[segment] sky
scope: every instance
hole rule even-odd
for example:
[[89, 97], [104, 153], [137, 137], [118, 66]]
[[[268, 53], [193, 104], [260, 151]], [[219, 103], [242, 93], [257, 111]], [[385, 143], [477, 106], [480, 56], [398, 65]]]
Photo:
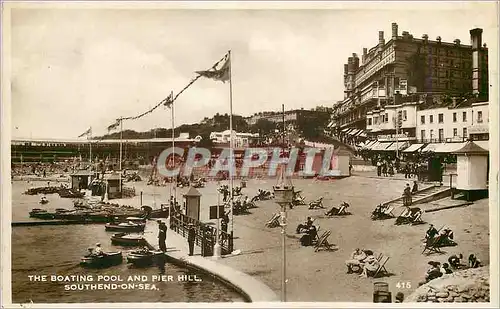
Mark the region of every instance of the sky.
[[[419, 39], [425, 32], [432, 40], [441, 35], [443, 41], [451, 42], [458, 37], [464, 45], [470, 42], [469, 29], [483, 28], [483, 42], [496, 51], [498, 45], [496, 8], [494, 3], [400, 4], [382, 3], [337, 5], [328, 9], [289, 9], [284, 2], [279, 9], [198, 9], [192, 4], [191, 9], [139, 8], [128, 9], [101, 5], [90, 9], [67, 4], [66, 8], [45, 6], [13, 8], [10, 15], [11, 115], [11, 134], [13, 138], [75, 138], [92, 126], [94, 136], [107, 133], [106, 127], [117, 118], [137, 115], [154, 106], [172, 91], [176, 94], [196, 76], [195, 71], [208, 69], [231, 49], [233, 113], [246, 116], [262, 111], [279, 111], [284, 103], [285, 109], [312, 108], [318, 105], [332, 106], [336, 101], [343, 99], [343, 65], [353, 53], [362, 54], [362, 47], [372, 48], [378, 41], [378, 30], [384, 31], [386, 41], [390, 41], [392, 21], [398, 23], [399, 32], [408, 31]], [[229, 113], [230, 84], [201, 78], [179, 96], [175, 103], [175, 124], [194, 123], [218, 113]], [[162, 107], [141, 119], [124, 122], [124, 129], [144, 131], [157, 127], [171, 127], [170, 109]]]

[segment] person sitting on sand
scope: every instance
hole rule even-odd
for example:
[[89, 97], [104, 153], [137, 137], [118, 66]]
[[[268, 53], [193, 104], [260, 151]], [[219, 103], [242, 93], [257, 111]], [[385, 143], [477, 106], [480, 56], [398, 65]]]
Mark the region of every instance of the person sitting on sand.
[[462, 253], [457, 256], [458, 255], [452, 255], [448, 258], [448, 262], [451, 267], [455, 269], [457, 269], [461, 267], [461, 260], [463, 257]]
[[431, 261], [427, 263], [431, 266], [427, 271], [425, 277], [425, 281], [420, 282], [419, 285], [420, 286], [432, 280], [437, 278], [442, 277], [443, 273], [441, 271], [439, 262]]
[[298, 234], [300, 233], [302, 229], [309, 229], [310, 225], [311, 227], [314, 221], [311, 217], [307, 217], [305, 224], [299, 224], [296, 229], [296, 233]]
[[363, 261], [362, 266], [362, 272], [359, 277], [363, 277], [367, 278], [368, 276], [368, 272], [373, 273], [377, 271], [380, 265], [379, 262], [374, 255], [372, 251], [367, 250], [364, 252], [368, 255], [367, 256]]
[[317, 235], [317, 230], [315, 226], [314, 225], [310, 225], [312, 226], [309, 226], [305, 234], [300, 238], [300, 242], [302, 246], [311, 246]]
[[443, 265], [441, 271], [444, 274], [450, 274], [454, 272], [450, 269], [450, 267], [448, 263], [443, 263]]
[[481, 262], [474, 254], [470, 254], [468, 259], [469, 261], [469, 265], [468, 263], [469, 268], [477, 268], [481, 266]]
[[347, 267], [347, 273], [351, 273], [354, 271], [352, 270], [353, 266], [355, 266], [359, 268], [360, 268], [364, 260], [367, 256], [366, 253], [358, 248], [357, 247], [353, 253], [352, 252], [351, 258], [350, 260], [346, 260], [345, 263]]

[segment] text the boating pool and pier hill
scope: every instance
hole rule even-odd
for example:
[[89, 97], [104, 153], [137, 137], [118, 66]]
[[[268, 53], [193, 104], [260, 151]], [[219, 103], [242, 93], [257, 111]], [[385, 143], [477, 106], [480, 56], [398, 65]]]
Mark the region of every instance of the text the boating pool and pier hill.
[[64, 290], [68, 291], [89, 290], [159, 290], [158, 283], [165, 282], [200, 282], [203, 280], [196, 275], [189, 274], [177, 275], [132, 275], [128, 276], [116, 275], [94, 275], [89, 274], [85, 275], [28, 275], [29, 281], [33, 282], [64, 283]]

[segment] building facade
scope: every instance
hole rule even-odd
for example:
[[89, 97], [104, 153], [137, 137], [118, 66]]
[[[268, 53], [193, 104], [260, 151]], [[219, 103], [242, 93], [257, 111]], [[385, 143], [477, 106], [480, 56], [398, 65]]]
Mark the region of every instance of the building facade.
[[[233, 141], [234, 145], [232, 146], [239, 148], [243, 147], [247, 147], [251, 144], [252, 140], [260, 138], [258, 133], [239, 133], [233, 130]], [[222, 132], [211, 132], [210, 139], [216, 144], [229, 144], [231, 137], [231, 130], [226, 130]]]
[[[412, 102], [422, 103], [438, 96], [445, 95], [455, 96], [471, 93], [481, 101], [488, 101], [488, 51], [486, 44], [482, 45], [482, 29], [470, 29], [471, 45], [465, 45], [456, 38], [453, 43], [443, 42], [439, 36], [432, 41], [426, 33], [420, 38], [415, 38], [409, 32], [404, 31], [399, 36], [397, 24], [393, 23], [390, 41], [386, 42], [383, 31], [379, 31], [379, 43], [369, 50], [364, 47], [361, 59], [354, 53], [344, 66], [344, 100], [336, 103], [333, 108], [332, 119], [330, 125], [332, 134], [338, 134], [346, 128], [355, 128], [361, 130], [369, 130], [369, 126], [375, 129], [385, 130], [390, 128], [391, 113], [403, 102]], [[427, 98], [422, 99], [422, 94], [426, 94]], [[406, 126], [410, 127], [410, 123], [406, 122]], [[368, 124], [371, 117], [372, 125]], [[407, 108], [403, 107], [402, 112]]]

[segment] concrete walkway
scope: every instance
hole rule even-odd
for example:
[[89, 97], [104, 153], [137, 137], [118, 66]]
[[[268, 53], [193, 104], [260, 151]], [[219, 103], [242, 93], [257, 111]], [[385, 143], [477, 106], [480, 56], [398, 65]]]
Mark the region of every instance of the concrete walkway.
[[[246, 299], [251, 302], [275, 302], [280, 300], [275, 292], [266, 285], [251, 276], [227, 266], [221, 264], [211, 258], [205, 258], [201, 256], [201, 248], [195, 245], [194, 256], [188, 256], [189, 250], [187, 240], [169, 228], [167, 234], [167, 258], [173, 262], [184, 267], [190, 268], [210, 274], [233, 288], [240, 293]], [[158, 225], [156, 220], [149, 220], [146, 225], [144, 236], [148, 243], [153, 247], [158, 249]], [[165, 219], [160, 219], [164, 222], [169, 226], [169, 220]]]

